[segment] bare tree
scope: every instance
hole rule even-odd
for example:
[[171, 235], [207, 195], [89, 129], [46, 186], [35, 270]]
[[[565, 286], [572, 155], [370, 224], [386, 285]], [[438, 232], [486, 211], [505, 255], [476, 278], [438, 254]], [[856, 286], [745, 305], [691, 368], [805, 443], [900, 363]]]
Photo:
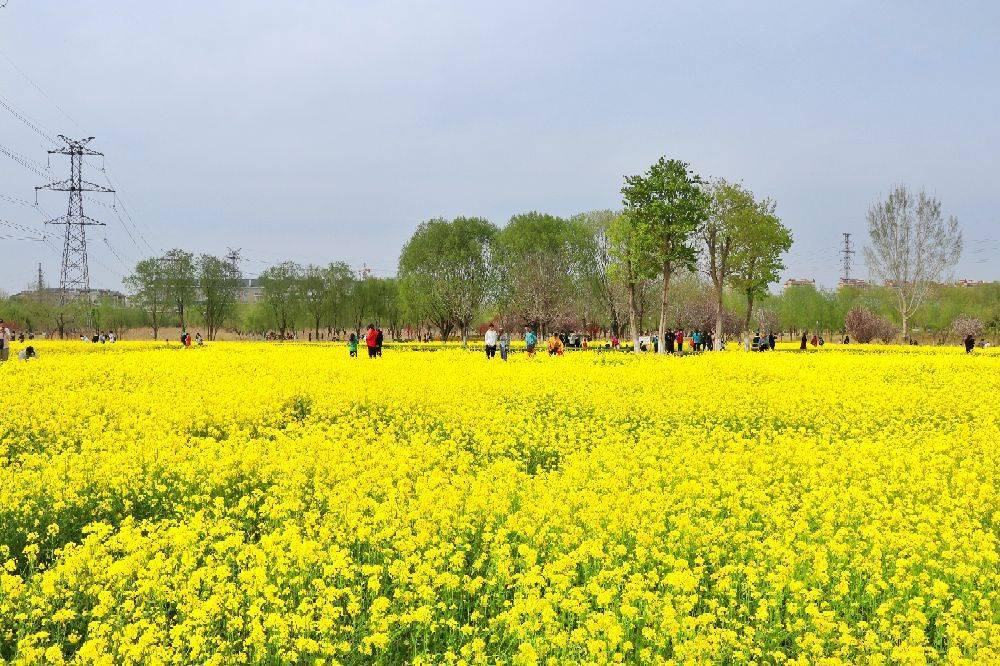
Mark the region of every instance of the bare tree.
[[953, 215], [946, 220], [942, 217], [940, 201], [929, 196], [922, 190], [915, 196], [902, 185], [898, 185], [890, 193], [886, 201], [873, 204], [867, 215], [870, 243], [864, 250], [870, 271], [892, 290], [896, 298], [896, 308], [902, 320], [902, 332], [904, 339], [908, 338], [908, 325], [910, 318], [921, 305], [933, 284], [941, 281], [959, 260], [962, 250], [962, 237], [957, 220]]

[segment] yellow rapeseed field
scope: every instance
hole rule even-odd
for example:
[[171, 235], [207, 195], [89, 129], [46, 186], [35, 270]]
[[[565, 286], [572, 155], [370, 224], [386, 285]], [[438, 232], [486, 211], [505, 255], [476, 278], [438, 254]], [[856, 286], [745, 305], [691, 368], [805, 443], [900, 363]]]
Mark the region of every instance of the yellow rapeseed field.
[[389, 348], [382, 359], [350, 358], [341, 345], [221, 343], [190, 349], [162, 343], [42, 343], [37, 361], [0, 364], [0, 658], [23, 663], [607, 663], [1000, 663], [1000, 354], [953, 349], [861, 347], [752, 354], [737, 351], [673, 358], [590, 352], [529, 359], [519, 352], [507, 364], [453, 348], [434, 352]]

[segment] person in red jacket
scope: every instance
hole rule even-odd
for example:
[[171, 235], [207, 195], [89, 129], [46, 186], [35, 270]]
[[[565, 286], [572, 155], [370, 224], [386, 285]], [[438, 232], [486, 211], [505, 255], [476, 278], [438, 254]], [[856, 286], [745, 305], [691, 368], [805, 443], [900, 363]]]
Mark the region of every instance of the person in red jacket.
[[378, 350], [378, 333], [373, 324], [369, 324], [366, 336], [366, 342], [369, 358], [375, 358]]

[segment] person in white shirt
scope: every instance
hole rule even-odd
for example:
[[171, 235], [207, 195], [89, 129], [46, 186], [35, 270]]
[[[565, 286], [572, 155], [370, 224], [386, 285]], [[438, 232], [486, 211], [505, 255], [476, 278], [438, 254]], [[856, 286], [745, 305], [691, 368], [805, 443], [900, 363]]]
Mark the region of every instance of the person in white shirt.
[[496, 352], [498, 339], [498, 334], [493, 324], [491, 323], [484, 335], [485, 350], [487, 358], [490, 359], [494, 357]]

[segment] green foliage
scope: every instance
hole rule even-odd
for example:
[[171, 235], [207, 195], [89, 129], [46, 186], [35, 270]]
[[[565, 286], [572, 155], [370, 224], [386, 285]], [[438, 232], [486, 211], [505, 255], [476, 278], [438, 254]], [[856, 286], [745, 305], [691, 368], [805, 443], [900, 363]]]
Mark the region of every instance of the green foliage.
[[294, 328], [297, 316], [302, 312], [301, 285], [303, 271], [302, 267], [293, 261], [287, 261], [267, 268], [259, 277], [259, 282], [262, 288], [262, 302], [270, 314], [270, 321], [282, 336]]
[[197, 293], [198, 285], [194, 255], [190, 252], [178, 249], [173, 249], [168, 251], [160, 261], [166, 298], [166, 302], [172, 304], [179, 318], [182, 329], [186, 328], [187, 321], [186, 317], [188, 308], [194, 303]]
[[207, 330], [208, 338], [214, 340], [217, 332], [224, 322], [233, 315], [237, 301], [237, 296], [242, 276], [234, 263], [211, 255], [203, 254], [197, 260], [197, 272], [198, 288], [200, 292], [199, 310]]
[[792, 244], [792, 234], [776, 214], [776, 203], [769, 198], [756, 203], [752, 212], [741, 222], [740, 241], [732, 257], [732, 272], [728, 278], [729, 285], [746, 297], [747, 307], [744, 322], [744, 331], [749, 329], [753, 306], [756, 301], [767, 296], [771, 285], [778, 281], [780, 273], [785, 267], [781, 256], [790, 249]]
[[125, 287], [131, 291], [133, 302], [144, 311], [147, 321], [153, 330], [154, 340], [158, 337], [159, 328], [164, 324], [165, 312], [168, 306], [168, 294], [166, 276], [164, 269], [164, 262], [162, 258], [146, 258], [137, 263], [131, 275], [127, 276], [124, 281]]
[[494, 286], [493, 244], [497, 234], [497, 228], [486, 219], [473, 217], [458, 217], [453, 220], [435, 219], [422, 223], [403, 248], [399, 260], [400, 295], [406, 312], [416, 320], [437, 326], [445, 338], [452, 328], [457, 327], [465, 339], [469, 328], [481, 311]]

